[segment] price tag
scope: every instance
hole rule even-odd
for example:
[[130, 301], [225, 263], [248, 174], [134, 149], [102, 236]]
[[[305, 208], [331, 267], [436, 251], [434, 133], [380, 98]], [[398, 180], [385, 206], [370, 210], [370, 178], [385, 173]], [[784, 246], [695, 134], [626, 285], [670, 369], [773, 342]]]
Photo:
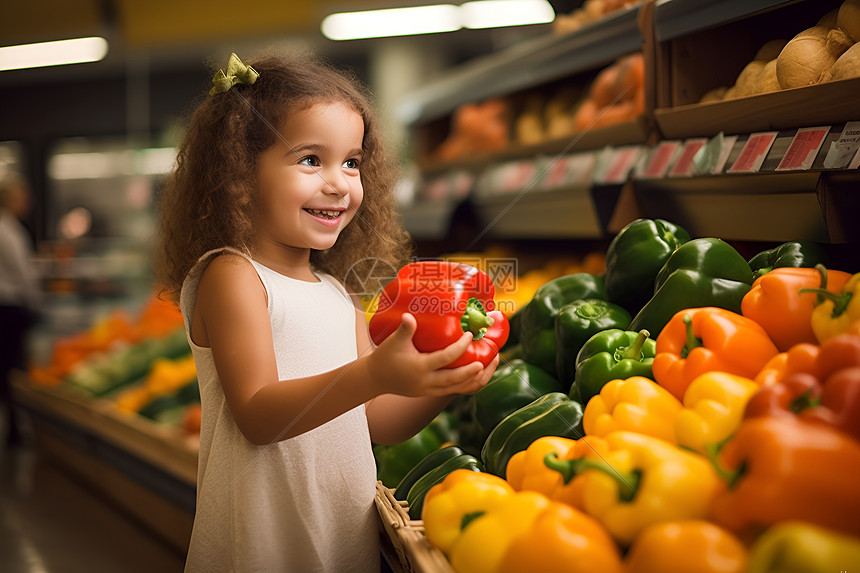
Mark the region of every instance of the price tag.
[[860, 148], [860, 122], [850, 122], [845, 125], [840, 136], [837, 141], [831, 143], [826, 155], [824, 162], [823, 167], [827, 169], [843, 169], [849, 166], [853, 157], [855, 156]]
[[859, 148], [853, 159], [850, 163], [849, 165], [849, 169], [857, 169], [860, 165], [860, 150]]
[[542, 187], [547, 188], [552, 188], [560, 186], [564, 184], [567, 178], [568, 164], [568, 157], [565, 156], [561, 156], [554, 159], [548, 166], [544, 177], [542, 181]]
[[596, 164], [596, 153], [578, 153], [568, 157], [567, 183], [574, 185], [588, 185], [590, 181], [592, 174]]
[[776, 169], [776, 171], [800, 170], [806, 170], [811, 168], [825, 138], [830, 130], [830, 126], [822, 127], [802, 128], [798, 130], [789, 147]]
[[665, 141], [658, 144], [651, 154], [643, 174], [644, 178], [660, 178], [665, 175], [680, 146], [680, 141]]
[[693, 162], [693, 158], [699, 150], [705, 146], [708, 140], [705, 138], [696, 138], [685, 141], [678, 158], [669, 173], [669, 177], [674, 177], [691, 176], [698, 172], [698, 168]]
[[636, 146], [629, 146], [614, 150], [609, 160], [609, 165], [601, 183], [614, 184], [624, 183], [627, 179], [629, 173], [636, 161], [640, 152], [640, 147]]
[[760, 132], [751, 134], [745, 144], [740, 154], [728, 171], [730, 173], [758, 172], [766, 156], [777, 136], [779, 132]]
[[531, 185], [534, 181], [534, 176], [536, 171], [534, 163], [530, 161], [521, 161], [505, 165], [501, 170], [499, 183], [500, 191], [504, 193], [520, 191]]

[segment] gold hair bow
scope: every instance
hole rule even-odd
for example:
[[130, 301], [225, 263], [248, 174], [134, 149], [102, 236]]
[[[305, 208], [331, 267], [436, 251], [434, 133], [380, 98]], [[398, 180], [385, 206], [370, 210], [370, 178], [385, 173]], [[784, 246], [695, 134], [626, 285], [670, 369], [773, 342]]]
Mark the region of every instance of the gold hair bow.
[[210, 91], [210, 95], [226, 92], [234, 85], [239, 84], [251, 85], [257, 80], [260, 74], [251, 67], [244, 64], [235, 53], [231, 53], [228, 61], [226, 73], [223, 69], [219, 69], [213, 78], [213, 86]]

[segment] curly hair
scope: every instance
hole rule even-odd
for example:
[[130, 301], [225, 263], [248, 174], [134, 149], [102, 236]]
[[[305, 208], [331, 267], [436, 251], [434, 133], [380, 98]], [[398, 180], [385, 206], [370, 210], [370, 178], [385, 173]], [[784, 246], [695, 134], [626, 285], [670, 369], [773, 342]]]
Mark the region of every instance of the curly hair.
[[312, 54], [304, 53], [291, 55], [267, 53], [247, 61], [261, 75], [253, 85], [236, 85], [227, 92], [206, 97], [194, 112], [178, 149], [176, 165], [160, 198], [159, 236], [154, 261], [156, 274], [167, 296], [177, 301], [183, 281], [200, 256], [212, 249], [228, 246], [250, 253], [255, 239], [255, 218], [257, 208], [256, 166], [260, 155], [274, 144], [278, 135], [272, 126], [282, 126], [288, 114], [305, 110], [320, 102], [347, 104], [362, 117], [364, 124], [363, 153], [360, 175], [364, 193], [364, 199], [352, 222], [343, 229], [335, 245], [325, 251], [311, 251], [311, 265], [341, 280], [353, 291], [362, 292], [360, 277], [369, 276], [376, 261], [383, 260], [397, 269], [407, 262], [412, 244], [396, 213], [394, 189], [398, 174], [395, 163], [387, 154], [369, 92], [358, 80]]

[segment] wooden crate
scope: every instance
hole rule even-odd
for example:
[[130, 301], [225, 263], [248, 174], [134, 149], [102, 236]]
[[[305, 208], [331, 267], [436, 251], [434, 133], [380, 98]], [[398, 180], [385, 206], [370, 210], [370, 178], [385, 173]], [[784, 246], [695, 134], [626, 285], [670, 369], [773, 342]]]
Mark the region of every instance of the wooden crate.
[[399, 565], [399, 573], [454, 573], [444, 554], [427, 540], [422, 521], [410, 519], [406, 503], [395, 499], [391, 490], [378, 481], [375, 502], [380, 518], [381, 529], [385, 534], [396, 557], [395, 567]]

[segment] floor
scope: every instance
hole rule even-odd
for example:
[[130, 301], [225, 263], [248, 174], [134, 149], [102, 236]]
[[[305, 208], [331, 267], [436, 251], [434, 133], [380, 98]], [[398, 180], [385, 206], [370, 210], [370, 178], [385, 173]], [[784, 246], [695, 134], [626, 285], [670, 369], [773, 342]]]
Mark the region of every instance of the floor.
[[0, 570], [4, 573], [166, 573], [183, 571], [184, 558], [175, 549], [155, 537], [81, 483], [77, 482], [39, 453], [31, 440], [13, 448], [0, 448]]

